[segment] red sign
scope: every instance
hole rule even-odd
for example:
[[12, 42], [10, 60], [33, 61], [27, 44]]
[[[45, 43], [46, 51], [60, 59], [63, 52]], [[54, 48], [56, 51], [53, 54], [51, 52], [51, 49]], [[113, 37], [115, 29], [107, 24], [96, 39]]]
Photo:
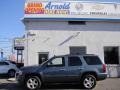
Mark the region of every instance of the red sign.
[[44, 9], [42, 3], [28, 3], [25, 7], [25, 14], [44, 14]]

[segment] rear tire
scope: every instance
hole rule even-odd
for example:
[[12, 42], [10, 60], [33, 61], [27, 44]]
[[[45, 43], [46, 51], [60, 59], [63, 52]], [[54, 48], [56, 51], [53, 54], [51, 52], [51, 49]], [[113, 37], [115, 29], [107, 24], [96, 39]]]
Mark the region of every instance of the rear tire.
[[92, 75], [88, 74], [84, 76], [82, 80], [82, 84], [83, 88], [88, 89], [93, 89], [96, 85], [96, 79], [94, 75]]
[[39, 77], [35, 76], [30, 76], [26, 79], [25, 84], [27, 89], [32, 90], [36, 90], [40, 88], [42, 83]]

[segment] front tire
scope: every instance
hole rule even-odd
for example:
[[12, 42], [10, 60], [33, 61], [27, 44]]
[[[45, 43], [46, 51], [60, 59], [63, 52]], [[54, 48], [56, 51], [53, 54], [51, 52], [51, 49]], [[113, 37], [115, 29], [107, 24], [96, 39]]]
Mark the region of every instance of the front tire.
[[25, 84], [26, 84], [26, 88], [30, 90], [36, 90], [40, 88], [41, 86], [41, 79], [40, 81], [39, 77], [35, 76], [31, 76], [27, 78]]
[[87, 74], [89, 75], [86, 75], [83, 77], [82, 84], [85, 89], [93, 89], [96, 85], [96, 79], [94, 75], [93, 75]]
[[8, 73], [9, 78], [10, 77], [14, 77], [15, 75], [15, 70], [9, 70]]

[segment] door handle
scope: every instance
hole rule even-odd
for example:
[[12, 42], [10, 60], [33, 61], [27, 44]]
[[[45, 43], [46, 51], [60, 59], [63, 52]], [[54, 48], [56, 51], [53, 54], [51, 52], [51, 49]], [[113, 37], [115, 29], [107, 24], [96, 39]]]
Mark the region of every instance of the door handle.
[[67, 69], [60, 69], [60, 71], [65, 71]]
[[85, 68], [80, 68], [78, 69], [83, 70]]

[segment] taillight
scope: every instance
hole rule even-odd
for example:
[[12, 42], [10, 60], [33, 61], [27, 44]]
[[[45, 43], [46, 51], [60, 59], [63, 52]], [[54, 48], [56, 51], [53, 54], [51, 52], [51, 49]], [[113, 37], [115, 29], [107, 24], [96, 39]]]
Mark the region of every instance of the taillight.
[[106, 65], [104, 63], [103, 66], [102, 64], [103, 72], [106, 72]]

